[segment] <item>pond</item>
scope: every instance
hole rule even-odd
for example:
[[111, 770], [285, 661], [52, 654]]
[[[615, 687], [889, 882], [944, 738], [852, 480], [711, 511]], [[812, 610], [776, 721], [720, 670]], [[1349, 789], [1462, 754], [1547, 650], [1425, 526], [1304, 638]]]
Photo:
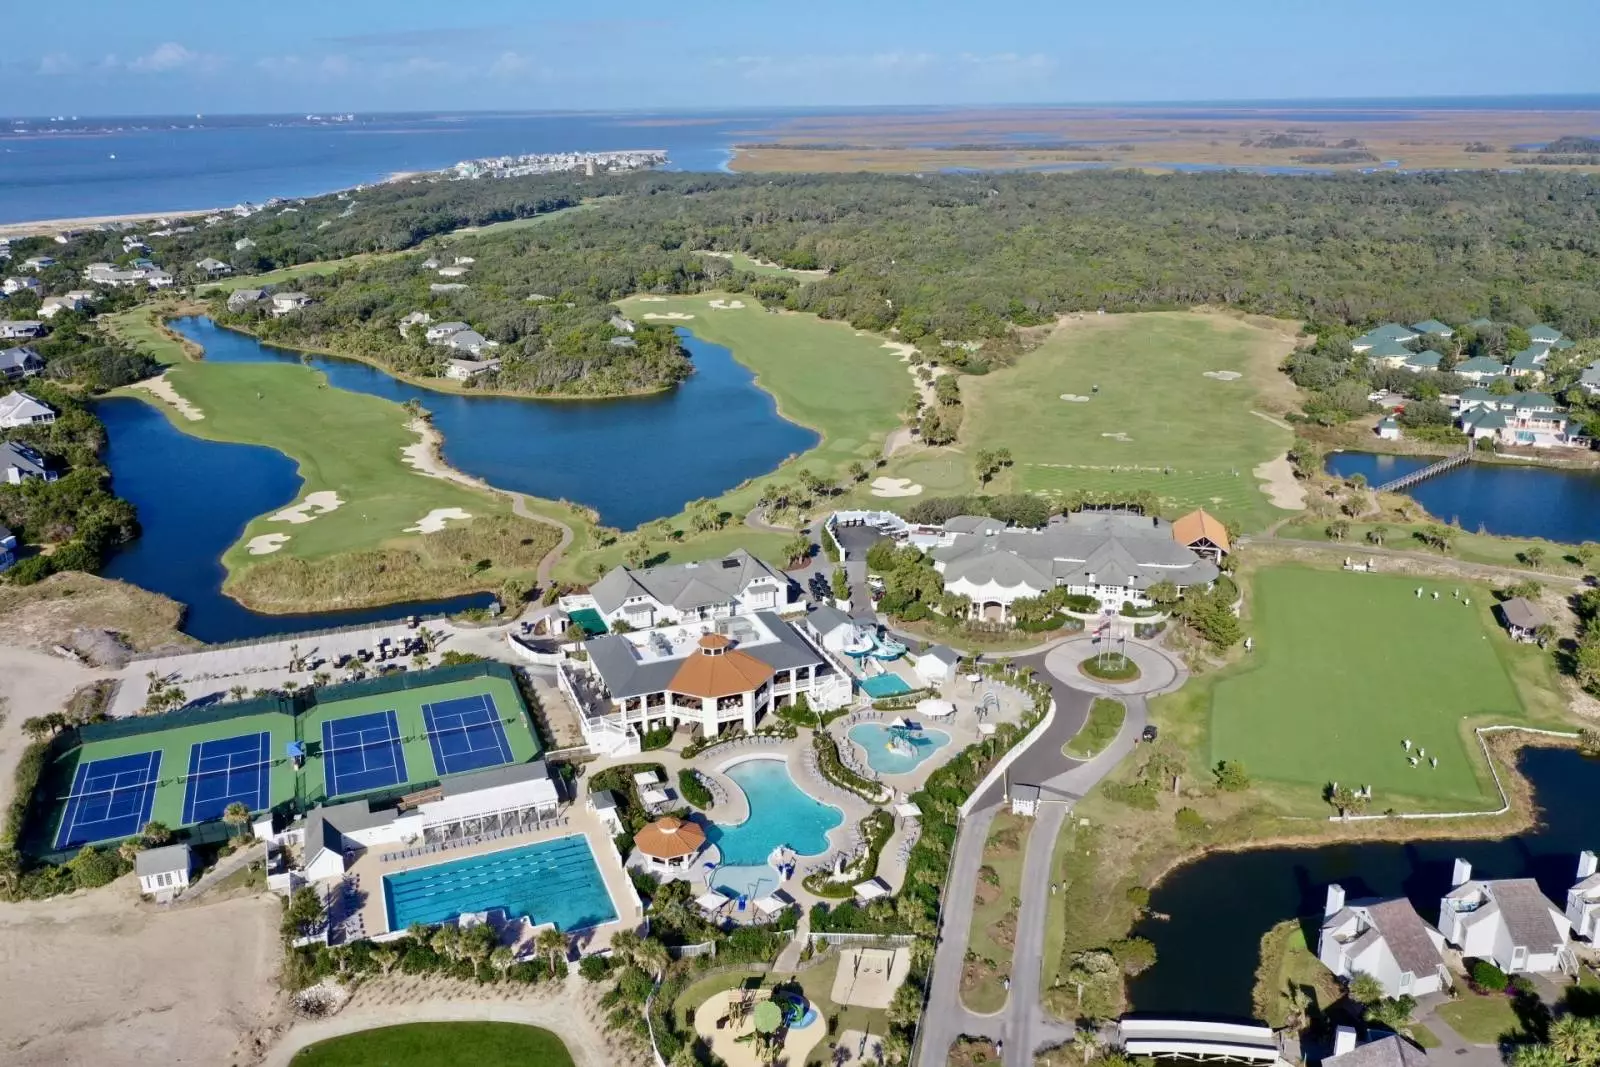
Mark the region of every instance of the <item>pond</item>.
[[1542, 809], [1540, 825], [1530, 833], [1498, 841], [1482, 840], [1347, 844], [1310, 849], [1276, 848], [1211, 855], [1177, 869], [1152, 890], [1150, 913], [1168, 917], [1143, 920], [1134, 931], [1156, 945], [1157, 965], [1129, 982], [1131, 1009], [1142, 1012], [1251, 1017], [1251, 995], [1262, 935], [1279, 922], [1298, 917], [1306, 921], [1312, 947], [1328, 884], [1338, 881], [1352, 898], [1379, 895], [1406, 895], [1426, 922], [1436, 923], [1440, 899], [1447, 890], [1454, 858], [1470, 860], [1475, 876], [1489, 878], [1534, 877], [1549, 898], [1562, 905], [1575, 875], [1578, 853], [1600, 845], [1592, 798], [1600, 794], [1600, 761], [1585, 759], [1573, 750], [1525, 749], [1520, 762]]
[[[1473, 462], [1421, 481], [1404, 491], [1442, 522], [1458, 521], [1462, 530], [1507, 536], [1534, 537], [1569, 543], [1600, 539], [1600, 472]], [[1439, 457], [1395, 456], [1351, 451], [1329, 454], [1325, 470], [1344, 479], [1359, 473], [1374, 486], [1427, 466]]]
[[162, 413], [140, 400], [113, 397], [95, 403], [95, 411], [107, 427], [108, 443], [105, 460], [113, 472], [114, 491], [136, 505], [142, 530], [141, 538], [115, 553], [101, 573], [175, 599], [188, 607], [181, 629], [204, 642], [214, 643], [485, 606], [492, 598], [486, 594], [423, 604], [405, 604], [367, 610], [306, 615], [268, 615], [253, 613], [220, 591], [226, 573], [220, 559], [253, 518], [294, 502], [301, 484], [294, 462], [276, 451], [258, 446], [208, 441], [181, 433]]
[[681, 386], [662, 394], [606, 400], [542, 400], [433, 391], [399, 381], [382, 370], [357, 361], [296, 352], [264, 345], [249, 335], [221, 328], [208, 318], [175, 319], [173, 329], [204, 347], [207, 362], [302, 362], [324, 372], [333, 386], [402, 403], [414, 399], [426, 408], [444, 438], [443, 453], [449, 464], [494, 486], [552, 500], [567, 499], [596, 509], [604, 523], [626, 529], [680, 511], [690, 500], [718, 496], [749, 478], [769, 473], [789, 457], [814, 447], [819, 435], [779, 416], [774, 398], [755, 384], [754, 375], [725, 349], [678, 330], [696, 370]]

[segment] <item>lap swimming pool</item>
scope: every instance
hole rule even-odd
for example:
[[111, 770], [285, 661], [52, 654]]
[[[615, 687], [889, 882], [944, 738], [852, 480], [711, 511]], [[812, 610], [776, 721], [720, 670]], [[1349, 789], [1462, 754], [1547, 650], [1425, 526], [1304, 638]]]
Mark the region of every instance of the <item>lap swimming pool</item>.
[[511, 917], [526, 916], [535, 924], [550, 922], [563, 932], [586, 929], [617, 919], [617, 912], [589, 846], [582, 834], [564, 837], [383, 876], [389, 930], [403, 930], [414, 923], [435, 924], [452, 921], [461, 914], [504, 908]]
[[778, 759], [757, 759], [734, 765], [725, 773], [741, 789], [749, 805], [749, 817], [732, 827], [710, 822], [706, 839], [720, 850], [720, 863], [711, 884], [734, 892], [754, 896], [770, 892], [778, 884], [776, 872], [768, 863], [768, 857], [781, 844], [801, 856], [817, 856], [828, 850], [828, 832], [845, 820], [840, 809], [820, 802], [802, 790], [790, 775], [785, 761]]
[[901, 774], [913, 770], [936, 751], [949, 743], [951, 736], [940, 730], [932, 729], [908, 730], [879, 723], [862, 723], [848, 730], [848, 737], [865, 751], [869, 767], [881, 774]]
[[857, 680], [860, 687], [870, 696], [875, 699], [881, 699], [911, 692], [911, 687], [896, 674], [884, 674]]

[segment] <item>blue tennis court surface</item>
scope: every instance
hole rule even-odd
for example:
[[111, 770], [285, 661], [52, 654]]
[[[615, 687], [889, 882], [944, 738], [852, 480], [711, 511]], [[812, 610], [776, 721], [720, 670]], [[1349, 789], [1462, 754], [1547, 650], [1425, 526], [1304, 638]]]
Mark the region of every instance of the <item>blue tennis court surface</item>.
[[512, 751], [496, 706], [490, 694], [481, 694], [421, 706], [437, 773], [444, 775], [502, 765], [513, 761]]
[[194, 744], [191, 748], [185, 793], [183, 824], [188, 825], [221, 817], [227, 807], [234, 802], [242, 803], [253, 812], [268, 808], [271, 734], [264, 731]]
[[396, 712], [392, 710], [324, 721], [322, 729], [323, 739], [322, 757], [327, 797], [333, 797], [376, 790], [405, 781], [407, 776]]
[[78, 765], [56, 840], [56, 848], [63, 849], [94, 842], [130, 837], [138, 833], [149, 819], [154, 800], [162, 754], [156, 751], [90, 761]]

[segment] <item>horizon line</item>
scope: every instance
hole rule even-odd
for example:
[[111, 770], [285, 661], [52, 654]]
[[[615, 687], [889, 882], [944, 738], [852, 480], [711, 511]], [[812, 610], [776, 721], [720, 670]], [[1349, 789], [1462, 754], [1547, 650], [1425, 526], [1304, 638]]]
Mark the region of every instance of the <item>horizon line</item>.
[[[813, 113], [831, 111], [920, 111], [1145, 108], [1158, 107], [1228, 107], [1244, 110], [1313, 105], [1371, 106], [1388, 105], [1384, 110], [1405, 110], [1404, 105], [1436, 105], [1496, 101], [1592, 101], [1600, 111], [1600, 89], [1586, 92], [1448, 94], [1444, 95], [1320, 96], [1114, 100], [897, 104], [779, 104], [760, 106], [701, 105], [677, 107], [555, 108], [453, 108], [362, 111], [341, 106], [311, 110], [194, 112], [192, 118], [268, 118], [342, 115], [348, 114], [360, 117], [458, 116], [531, 116], [753, 114], [780, 112]], [[188, 118], [190, 111], [61, 115], [2, 115], [0, 120], [9, 123]]]

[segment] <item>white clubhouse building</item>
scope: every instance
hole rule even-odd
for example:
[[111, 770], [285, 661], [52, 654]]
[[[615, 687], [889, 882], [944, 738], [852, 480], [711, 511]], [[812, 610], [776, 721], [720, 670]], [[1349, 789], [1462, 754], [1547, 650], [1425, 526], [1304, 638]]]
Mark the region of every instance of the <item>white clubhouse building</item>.
[[637, 631], [663, 625], [706, 621], [765, 611], [788, 612], [799, 608], [788, 576], [740, 549], [721, 559], [637, 569], [621, 566], [610, 571], [586, 593], [561, 597], [560, 606], [565, 612], [594, 609], [611, 628], [620, 622]]

